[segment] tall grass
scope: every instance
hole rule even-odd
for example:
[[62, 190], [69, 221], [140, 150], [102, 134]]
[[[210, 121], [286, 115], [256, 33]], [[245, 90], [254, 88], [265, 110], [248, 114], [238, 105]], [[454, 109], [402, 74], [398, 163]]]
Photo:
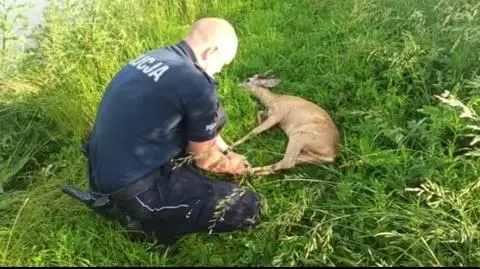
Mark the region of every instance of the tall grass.
[[[170, 1], [131, 0], [95, 1], [54, 1], [46, 14], [47, 24], [36, 32], [37, 48], [18, 62], [19, 72], [1, 82], [0, 182], [4, 191], [0, 197], [0, 265], [73, 266], [143, 265], [280, 266], [290, 265], [399, 266], [462, 266], [480, 264], [479, 225], [479, 163], [475, 151], [479, 122], [464, 116], [464, 107], [454, 106], [446, 91], [473, 112], [478, 111], [480, 83], [478, 66], [480, 41], [479, 2], [462, 0], [382, 1], [353, 0], [335, 1], [212, 0]], [[60, 192], [59, 188], [68, 182], [86, 186], [85, 161], [80, 152], [81, 141], [90, 128], [104, 87], [121, 66], [146, 50], [177, 42], [195, 19], [204, 16], [222, 16], [234, 24], [240, 37], [239, 56], [219, 77], [221, 98], [230, 119], [223, 136], [229, 142], [236, 140], [255, 125], [255, 114], [261, 105], [237, 86], [238, 81], [253, 73], [272, 69], [283, 81], [274, 91], [308, 98], [330, 111], [342, 134], [341, 154], [335, 164], [328, 167], [304, 166], [276, 175], [253, 179], [250, 185], [263, 196], [266, 215], [258, 228], [247, 232], [221, 235], [191, 235], [183, 239], [176, 254], [128, 241], [115, 224], [107, 222]], [[253, 165], [270, 163], [280, 159], [286, 145], [286, 137], [276, 128], [243, 144], [239, 151], [247, 155]]]

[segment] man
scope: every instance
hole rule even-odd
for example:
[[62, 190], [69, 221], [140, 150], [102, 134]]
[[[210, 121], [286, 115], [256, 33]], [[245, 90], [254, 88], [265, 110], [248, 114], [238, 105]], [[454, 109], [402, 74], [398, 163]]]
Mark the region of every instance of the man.
[[[245, 157], [229, 150], [220, 133], [227, 119], [218, 99], [217, 84], [214, 76], [233, 60], [237, 52], [238, 40], [234, 29], [227, 21], [217, 18], [203, 18], [193, 24], [187, 36], [177, 44], [150, 51], [131, 61], [118, 72], [108, 86], [102, 99], [87, 149], [91, 191], [95, 193], [112, 193], [111, 200], [132, 219], [137, 221], [145, 232], [167, 239], [191, 233], [216, 232], [229, 232], [254, 226], [259, 213], [259, 196], [251, 191], [241, 191], [236, 184], [212, 180], [200, 174], [198, 169], [215, 173], [239, 175], [245, 172], [249, 165]], [[193, 160], [172, 169], [172, 162], [193, 155]], [[230, 206], [225, 207], [223, 200], [229, 201]]]

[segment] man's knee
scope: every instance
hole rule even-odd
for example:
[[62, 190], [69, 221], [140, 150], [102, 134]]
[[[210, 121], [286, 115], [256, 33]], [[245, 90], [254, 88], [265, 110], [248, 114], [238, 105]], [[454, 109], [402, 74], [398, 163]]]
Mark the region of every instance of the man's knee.
[[217, 200], [213, 208], [212, 218], [210, 221], [212, 230], [218, 232], [225, 232], [254, 228], [260, 220], [261, 216], [261, 198], [257, 193], [237, 187], [232, 190], [231, 193], [221, 199]]
[[237, 203], [234, 203], [231, 209], [233, 217], [238, 216], [238, 219], [243, 221], [243, 225], [240, 226], [249, 227], [254, 227], [260, 221], [261, 213], [261, 199], [259, 195], [255, 192], [247, 190], [245, 190], [244, 194], [240, 197]]

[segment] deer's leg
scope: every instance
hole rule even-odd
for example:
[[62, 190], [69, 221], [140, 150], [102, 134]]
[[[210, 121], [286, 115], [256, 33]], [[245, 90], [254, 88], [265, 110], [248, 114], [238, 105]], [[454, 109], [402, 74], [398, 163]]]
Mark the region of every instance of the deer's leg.
[[255, 135], [259, 134], [269, 129], [275, 125], [279, 122], [279, 118], [272, 115], [271, 115], [264, 121], [248, 133], [243, 137], [235, 142], [231, 145], [231, 148], [235, 147], [243, 143], [251, 137]]
[[323, 155], [316, 155], [306, 152], [301, 152], [298, 156], [296, 161], [296, 165], [301, 164], [325, 164], [333, 162], [333, 158], [331, 156]]
[[275, 173], [280, 170], [290, 169], [294, 167], [296, 163], [296, 160], [300, 152], [303, 147], [303, 143], [300, 141], [294, 139], [290, 139], [286, 150], [283, 159], [278, 162], [277, 163], [265, 166], [251, 168], [251, 173], [255, 175], [269, 175]]
[[326, 164], [334, 162], [335, 156], [334, 152], [331, 147], [323, 145], [316, 143], [307, 143], [303, 149], [300, 153], [297, 159], [297, 164]]

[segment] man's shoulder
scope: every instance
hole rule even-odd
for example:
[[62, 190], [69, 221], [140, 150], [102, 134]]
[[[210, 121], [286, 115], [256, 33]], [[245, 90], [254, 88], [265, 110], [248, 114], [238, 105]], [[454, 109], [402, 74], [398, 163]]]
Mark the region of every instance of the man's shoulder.
[[162, 77], [168, 76], [169, 77], [176, 71], [175, 69], [181, 68], [182, 63], [180, 58], [174, 54], [168, 51], [167, 47], [147, 51], [133, 59], [130, 60], [126, 65], [124, 70], [130, 70], [141, 73], [145, 76], [151, 79], [153, 82], [158, 83]]
[[134, 79], [135, 83], [140, 83], [140, 81], [151, 84], [154, 88], [162, 87], [168, 91], [172, 91], [182, 99], [190, 103], [194, 102], [198, 99], [213, 99], [217, 98], [217, 81], [204, 72], [202, 68], [196, 64], [196, 62], [189, 53], [184, 46], [177, 44], [165, 46], [147, 51], [128, 62], [125, 72], [128, 74], [136, 73], [145, 79]]
[[193, 83], [194, 86], [215, 87], [217, 86], [217, 81], [206, 73], [196, 62], [187, 45], [183, 41], [178, 43], [169, 45], [148, 51], [146, 55], [153, 57], [160, 61], [168, 62], [173, 70], [172, 75], [174, 75], [182, 81], [186, 83]]

